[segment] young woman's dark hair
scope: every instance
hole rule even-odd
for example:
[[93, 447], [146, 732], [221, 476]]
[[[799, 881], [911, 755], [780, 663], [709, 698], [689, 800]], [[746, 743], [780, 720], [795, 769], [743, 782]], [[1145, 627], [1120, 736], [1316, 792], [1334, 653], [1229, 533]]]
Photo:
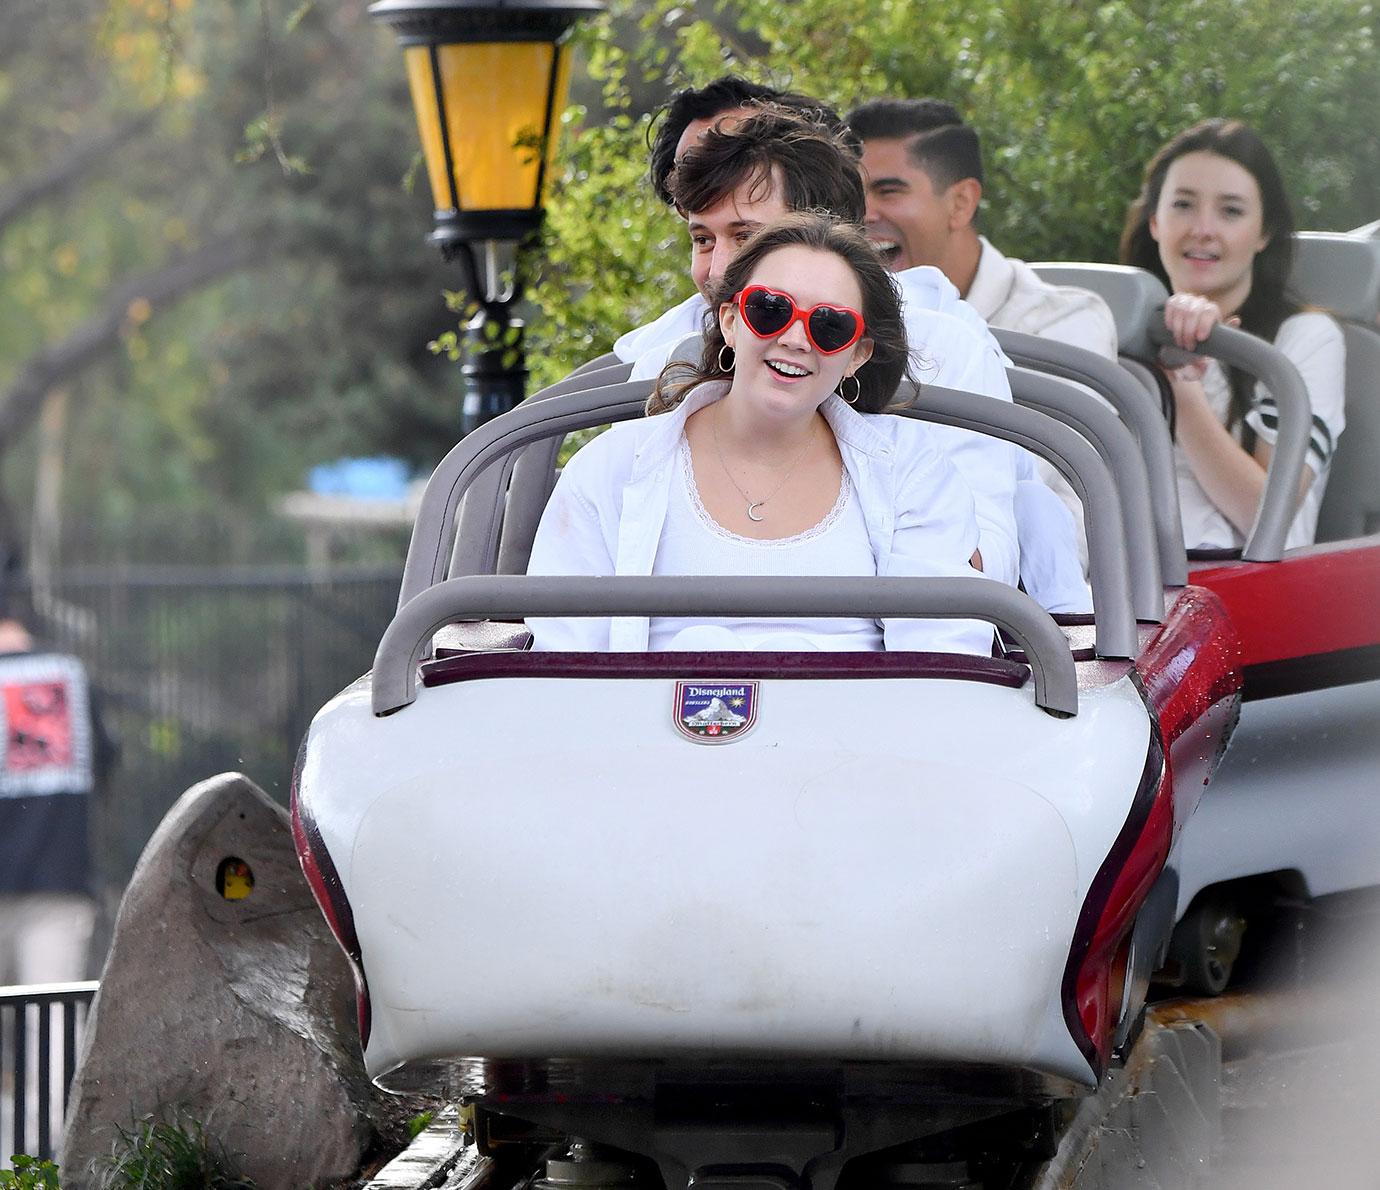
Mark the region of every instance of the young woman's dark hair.
[[1239, 121], [1213, 117], [1185, 130], [1163, 146], [1147, 166], [1141, 193], [1130, 208], [1121, 239], [1121, 262], [1150, 270], [1172, 289], [1159, 256], [1159, 247], [1150, 235], [1149, 222], [1158, 205], [1169, 168], [1178, 159], [1192, 152], [1208, 152], [1236, 162], [1254, 176], [1261, 193], [1263, 230], [1269, 241], [1255, 257], [1250, 293], [1239, 312], [1243, 328], [1258, 336], [1272, 340], [1284, 319], [1299, 311], [1301, 305], [1288, 295], [1287, 285], [1293, 264], [1294, 219], [1282, 176], [1267, 146], [1251, 128]]
[[760, 230], [739, 250], [710, 297], [705, 322], [703, 355], [695, 368], [673, 362], [663, 371], [647, 407], [648, 415], [674, 409], [693, 388], [704, 382], [729, 379], [732, 373], [721, 366], [725, 345], [717, 311], [747, 285], [760, 262], [779, 249], [795, 246], [836, 254], [852, 269], [862, 294], [861, 311], [865, 325], [865, 337], [873, 341], [872, 357], [855, 372], [860, 390], [853, 408], [865, 413], [881, 412], [891, 405], [899, 385], [909, 374], [909, 353], [897, 286], [881, 257], [859, 227], [830, 216], [814, 213], [794, 213]]
[[856, 156], [860, 153], [860, 146], [851, 135], [838, 112], [832, 107], [813, 97], [753, 82], [738, 75], [725, 75], [700, 88], [683, 88], [668, 101], [649, 148], [649, 176], [658, 197], [669, 206], [674, 203], [667, 181], [675, 165], [675, 150], [687, 126], [694, 120], [708, 120], [735, 109], [770, 104], [791, 110], [803, 118], [818, 123], [828, 130], [843, 135]]
[[[1252, 175], [1259, 187], [1262, 203], [1262, 230], [1269, 240], [1253, 261], [1250, 291], [1237, 313], [1243, 330], [1273, 342], [1283, 321], [1303, 308], [1289, 292], [1288, 283], [1293, 266], [1295, 222], [1282, 176], [1268, 148], [1252, 129], [1240, 121], [1214, 117], [1200, 122], [1174, 137], [1159, 150], [1147, 166], [1141, 192], [1129, 209], [1120, 244], [1120, 262], [1152, 271], [1172, 293], [1173, 287], [1161, 260], [1159, 246], [1150, 233], [1150, 220], [1158, 206], [1168, 171], [1175, 161], [1193, 152], [1207, 152], [1238, 163]], [[1254, 382], [1234, 368], [1230, 373], [1232, 401], [1228, 425], [1234, 425], [1248, 413], [1253, 398]]]

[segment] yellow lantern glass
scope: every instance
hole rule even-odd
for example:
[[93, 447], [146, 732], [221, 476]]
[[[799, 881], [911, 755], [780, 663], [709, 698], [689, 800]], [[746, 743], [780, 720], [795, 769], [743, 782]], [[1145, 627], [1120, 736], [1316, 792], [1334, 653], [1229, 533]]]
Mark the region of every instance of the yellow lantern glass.
[[436, 209], [470, 211], [535, 209], [541, 205], [541, 155], [544, 135], [547, 163], [554, 157], [560, 114], [565, 107], [569, 80], [569, 48], [545, 42], [503, 42], [441, 45], [435, 49], [445, 110], [445, 125], [454, 164], [454, 195], [447, 175], [431, 48], [416, 45], [405, 49], [406, 66]]

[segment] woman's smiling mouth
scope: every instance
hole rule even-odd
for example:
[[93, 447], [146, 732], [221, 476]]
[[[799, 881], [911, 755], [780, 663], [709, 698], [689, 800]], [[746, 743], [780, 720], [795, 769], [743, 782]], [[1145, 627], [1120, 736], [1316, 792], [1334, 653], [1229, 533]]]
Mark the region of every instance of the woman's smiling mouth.
[[783, 378], [792, 380], [802, 378], [811, 374], [808, 369], [796, 364], [774, 359], [769, 359], [764, 361], [765, 366]]

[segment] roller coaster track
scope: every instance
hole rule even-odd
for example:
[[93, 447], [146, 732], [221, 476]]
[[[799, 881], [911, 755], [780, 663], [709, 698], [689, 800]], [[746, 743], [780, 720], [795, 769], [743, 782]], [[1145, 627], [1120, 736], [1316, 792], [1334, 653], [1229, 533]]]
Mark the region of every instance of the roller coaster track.
[[[1352, 1025], [1355, 1001], [1312, 991], [1308, 993], [1248, 992], [1211, 999], [1173, 1000], [1152, 1005], [1124, 1063], [1111, 1069], [1097, 1092], [1078, 1103], [1064, 1122], [1054, 1157], [994, 1182], [974, 1179], [965, 1163], [905, 1166], [895, 1190], [1247, 1190], [1310, 1185], [1344, 1187], [1373, 1184], [1350, 1176], [1357, 1156], [1338, 1149], [1331, 1134], [1352, 1128], [1334, 1101], [1350, 1097], [1365, 1106], [1351, 1082], [1365, 1066]], [[512, 1190], [527, 1186], [596, 1190], [617, 1184], [635, 1190], [637, 1183], [548, 1177], [532, 1181], [533, 1168], [517, 1173], [481, 1155], [465, 1138], [456, 1109], [449, 1108], [363, 1190]], [[1301, 1104], [1306, 1097], [1311, 1106], [1322, 1106], [1336, 1125], [1322, 1137]]]

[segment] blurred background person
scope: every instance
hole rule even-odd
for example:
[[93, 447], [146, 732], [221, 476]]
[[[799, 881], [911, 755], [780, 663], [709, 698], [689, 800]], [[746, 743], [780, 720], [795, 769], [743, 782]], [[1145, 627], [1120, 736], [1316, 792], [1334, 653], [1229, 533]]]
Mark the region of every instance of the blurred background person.
[[91, 802], [113, 759], [113, 748], [95, 711], [85, 669], [77, 658], [39, 646], [30, 628], [31, 612], [10, 583], [0, 583], [0, 985], [58, 983], [83, 979], [88, 975], [90, 943], [95, 914], [89, 832]]

